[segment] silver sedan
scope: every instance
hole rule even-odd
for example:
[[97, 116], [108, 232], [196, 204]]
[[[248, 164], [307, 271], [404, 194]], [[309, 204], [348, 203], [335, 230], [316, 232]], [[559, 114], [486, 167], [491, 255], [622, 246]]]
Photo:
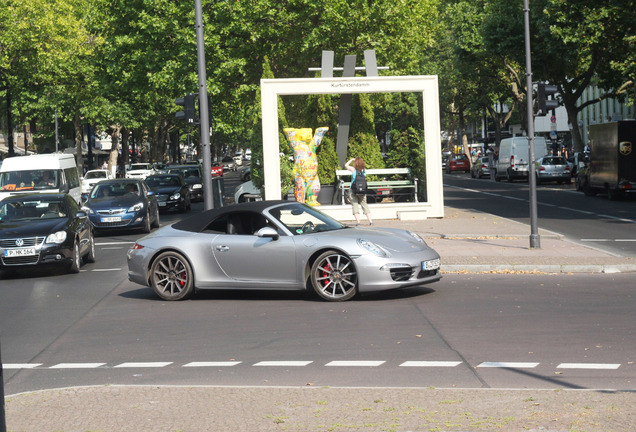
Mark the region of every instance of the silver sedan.
[[301, 290], [311, 288], [323, 299], [329, 301], [343, 301], [351, 299], [358, 293], [401, 288], [434, 282], [441, 279], [439, 255], [417, 234], [405, 230], [385, 228], [355, 228], [344, 225], [314, 208], [301, 203], [286, 201], [256, 201], [209, 210], [160, 229], [138, 240], [128, 253], [128, 280], [146, 286], [151, 286], [159, 297], [165, 300], [180, 300], [190, 297], [196, 289]]

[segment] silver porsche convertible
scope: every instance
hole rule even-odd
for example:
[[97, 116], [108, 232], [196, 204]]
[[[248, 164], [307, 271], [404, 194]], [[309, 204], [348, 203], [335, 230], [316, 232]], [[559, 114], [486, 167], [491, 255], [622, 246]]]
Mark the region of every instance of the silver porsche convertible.
[[440, 256], [421, 237], [410, 231], [386, 228], [355, 228], [344, 225], [314, 208], [301, 203], [286, 201], [257, 201], [208, 210], [156, 231], [138, 240], [128, 253], [128, 280], [146, 286], [151, 286], [159, 297], [166, 300], [180, 300], [190, 297], [196, 289], [297, 290], [313, 289], [321, 298], [330, 301], [344, 301], [364, 292], [401, 288], [434, 282], [440, 279]]

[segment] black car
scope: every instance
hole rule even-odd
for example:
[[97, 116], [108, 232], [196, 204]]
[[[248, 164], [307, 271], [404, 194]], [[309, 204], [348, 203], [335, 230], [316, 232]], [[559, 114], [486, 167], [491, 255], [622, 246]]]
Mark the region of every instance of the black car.
[[99, 182], [92, 190], [84, 206], [95, 232], [111, 229], [139, 229], [148, 234], [153, 227], [159, 227], [159, 210], [156, 196], [142, 179], [115, 179]]
[[21, 267], [50, 264], [66, 266], [71, 273], [79, 272], [82, 259], [86, 262], [95, 262], [95, 248], [92, 228], [86, 213], [80, 209], [76, 201], [69, 194], [23, 194], [11, 196], [0, 201], [0, 269], [4, 270]]
[[155, 194], [157, 201], [160, 210], [168, 210], [174, 208], [184, 212], [191, 208], [191, 200], [189, 187], [185, 182], [180, 174], [158, 174], [150, 176], [145, 179], [146, 183]]
[[168, 166], [168, 174], [180, 174], [189, 187], [192, 201], [203, 201], [203, 191], [201, 169], [199, 165], [182, 165], [178, 166]]

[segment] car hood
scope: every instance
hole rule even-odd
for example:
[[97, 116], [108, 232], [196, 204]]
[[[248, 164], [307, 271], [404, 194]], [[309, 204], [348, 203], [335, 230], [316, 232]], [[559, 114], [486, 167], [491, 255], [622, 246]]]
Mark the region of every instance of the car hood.
[[99, 210], [113, 208], [128, 208], [140, 202], [144, 202], [142, 198], [138, 196], [117, 196], [119, 197], [96, 198], [92, 198], [87, 201], [86, 206], [94, 210]]
[[[389, 228], [358, 228], [351, 227], [336, 231], [321, 233], [316, 233], [317, 237], [324, 234], [328, 236], [337, 233], [338, 239], [348, 238], [355, 241], [360, 239], [372, 242], [390, 252], [395, 253], [410, 252], [422, 250], [429, 248], [425, 241], [419, 242], [408, 234], [405, 230]], [[312, 236], [311, 234], [306, 236], [308, 238]]]
[[201, 184], [202, 182], [201, 178], [199, 177], [188, 177], [183, 180], [189, 185], [196, 184]]
[[23, 221], [11, 222], [0, 222], [0, 238], [21, 238], [39, 236], [46, 236], [52, 233], [65, 228], [67, 220], [66, 218], [59, 218], [55, 219], [35, 220], [32, 219]]
[[170, 186], [162, 186], [164, 187], [159, 187], [151, 188], [152, 191], [156, 194], [158, 194], [171, 195], [180, 191], [180, 187]]

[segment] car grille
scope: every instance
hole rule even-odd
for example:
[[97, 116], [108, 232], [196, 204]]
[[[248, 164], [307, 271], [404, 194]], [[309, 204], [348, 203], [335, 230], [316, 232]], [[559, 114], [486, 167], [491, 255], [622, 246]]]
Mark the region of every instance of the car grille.
[[419, 272], [417, 278], [420, 279], [436, 275], [439, 271], [439, 269], [434, 269], [436, 270], [431, 270], [425, 271], [423, 270]]
[[411, 278], [414, 273], [414, 269], [411, 267], [399, 267], [395, 268], [391, 268], [390, 273], [393, 280], [399, 282], [407, 281]]
[[114, 222], [103, 222], [99, 221], [99, 220], [94, 222], [94, 226], [98, 228], [117, 227], [123, 227], [127, 226], [131, 221], [132, 223], [132, 219], [125, 219], [127, 220], [123, 220]]
[[[39, 260], [40, 255], [39, 253], [31, 256], [13, 257], [6, 257], [2, 256], [2, 262], [4, 266], [21, 265], [30, 265], [37, 264]], [[46, 237], [32, 237], [30, 238], [22, 238], [23, 243], [20, 247], [36, 247], [42, 245]], [[16, 244], [17, 239], [13, 238], [14, 239], [0, 239], [0, 248], [6, 249], [18, 247]]]
[[167, 194], [161, 194], [157, 195], [157, 200], [160, 201], [168, 201], [169, 197], [169, 195]]
[[95, 213], [106, 216], [110, 216], [124, 214], [126, 210], [122, 208], [121, 209], [103, 210], [99, 210]]

